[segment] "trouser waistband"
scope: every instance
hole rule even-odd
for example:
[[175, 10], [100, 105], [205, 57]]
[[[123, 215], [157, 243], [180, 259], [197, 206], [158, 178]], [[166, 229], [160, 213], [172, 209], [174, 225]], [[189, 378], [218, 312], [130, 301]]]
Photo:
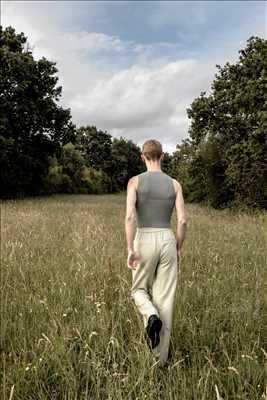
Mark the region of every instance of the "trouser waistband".
[[166, 231], [172, 231], [172, 228], [170, 227], [165, 228], [155, 227], [137, 227], [137, 232], [149, 232]]

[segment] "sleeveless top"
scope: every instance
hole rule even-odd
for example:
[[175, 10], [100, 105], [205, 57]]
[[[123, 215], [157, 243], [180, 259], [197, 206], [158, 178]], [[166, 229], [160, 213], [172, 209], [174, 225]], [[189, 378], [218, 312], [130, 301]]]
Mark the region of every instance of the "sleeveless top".
[[137, 197], [136, 204], [136, 213], [137, 227], [152, 227], [169, 228], [171, 227], [170, 222], [173, 209], [175, 205], [176, 195], [172, 179], [171, 177], [162, 171], [147, 171], [138, 175], [138, 181], [136, 197]]

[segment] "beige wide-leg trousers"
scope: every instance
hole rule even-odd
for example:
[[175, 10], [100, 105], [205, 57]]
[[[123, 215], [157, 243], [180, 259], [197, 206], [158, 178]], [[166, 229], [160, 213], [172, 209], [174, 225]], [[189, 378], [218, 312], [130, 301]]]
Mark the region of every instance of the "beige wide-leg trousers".
[[134, 240], [134, 249], [139, 257], [139, 263], [136, 269], [132, 269], [132, 284], [130, 293], [143, 319], [144, 327], [146, 327], [150, 315], [155, 314], [162, 320], [162, 327], [160, 333], [160, 343], [152, 351], [159, 360], [163, 366], [168, 358], [172, 324], [173, 308], [179, 269], [179, 260], [177, 259], [176, 240], [175, 236], [171, 228], [161, 228], [145, 227], [143, 228], [137, 228], [136, 234]]

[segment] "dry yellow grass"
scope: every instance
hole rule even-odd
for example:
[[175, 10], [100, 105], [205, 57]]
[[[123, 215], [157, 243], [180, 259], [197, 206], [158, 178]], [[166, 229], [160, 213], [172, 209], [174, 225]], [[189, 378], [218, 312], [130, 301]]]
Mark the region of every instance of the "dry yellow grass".
[[[126, 264], [126, 247], [124, 222], [126, 194], [114, 195], [78, 195], [58, 196], [2, 202], [1, 210], [1, 399], [83, 399], [98, 400], [154, 399], [204, 400], [221, 399], [246, 400], [267, 399], [267, 212], [255, 215], [218, 211], [199, 205], [188, 205], [189, 221], [186, 240], [182, 249], [181, 270], [177, 292], [171, 348], [172, 356], [167, 367], [159, 368], [154, 364], [143, 337], [143, 323], [129, 295], [131, 273]], [[175, 231], [175, 212], [171, 224]]]

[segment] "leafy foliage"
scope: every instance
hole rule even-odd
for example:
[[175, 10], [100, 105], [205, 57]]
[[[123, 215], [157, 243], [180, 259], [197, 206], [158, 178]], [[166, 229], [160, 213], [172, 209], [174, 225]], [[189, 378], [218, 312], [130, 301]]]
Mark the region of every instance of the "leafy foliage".
[[238, 63], [231, 65], [228, 61], [224, 67], [217, 65], [219, 71], [212, 85], [212, 93], [207, 97], [204, 91], [193, 102], [188, 110], [188, 116], [192, 121], [189, 132], [192, 144], [197, 149], [190, 167], [196, 174], [194, 180], [197, 185], [205, 188], [202, 193], [197, 191], [199, 199], [208, 198], [212, 205], [219, 207], [232, 203], [243, 203], [249, 206], [262, 206], [267, 208], [267, 75], [267, 40], [252, 36], [247, 42], [247, 47], [239, 51], [240, 55]]
[[56, 104], [61, 94], [62, 86], [56, 87], [58, 78], [54, 75], [57, 71], [55, 63], [48, 61], [44, 57], [37, 61], [33, 57], [30, 49], [24, 46], [27, 39], [23, 33], [17, 34], [11, 26], [3, 30], [0, 25], [0, 142], [1, 146], [0, 163], [1, 173], [0, 177], [1, 197], [15, 196], [39, 193], [48, 167], [48, 157], [54, 153], [59, 146], [69, 141], [73, 136], [74, 130], [69, 109], [64, 109]]
[[[0, 197], [4, 198], [49, 193], [107, 193], [125, 190], [129, 179], [145, 170], [139, 146], [123, 137], [117, 138], [89, 124], [78, 128], [71, 122], [70, 109], [64, 109], [57, 104], [61, 94], [62, 86], [56, 86], [58, 80], [56, 64], [43, 57], [39, 60], [34, 60], [26, 38], [23, 33], [17, 34], [11, 26], [4, 29], [0, 26]], [[251, 36], [247, 42], [246, 48], [240, 50], [239, 60], [234, 64], [226, 63], [223, 67], [216, 65], [218, 69], [211, 87], [211, 94], [202, 91], [187, 110], [191, 124], [189, 130], [189, 137], [176, 146], [176, 151], [172, 154], [166, 152], [162, 163], [162, 170], [182, 183], [186, 201], [205, 201], [215, 208], [221, 208], [233, 205], [267, 208], [267, 41], [258, 37]]]

